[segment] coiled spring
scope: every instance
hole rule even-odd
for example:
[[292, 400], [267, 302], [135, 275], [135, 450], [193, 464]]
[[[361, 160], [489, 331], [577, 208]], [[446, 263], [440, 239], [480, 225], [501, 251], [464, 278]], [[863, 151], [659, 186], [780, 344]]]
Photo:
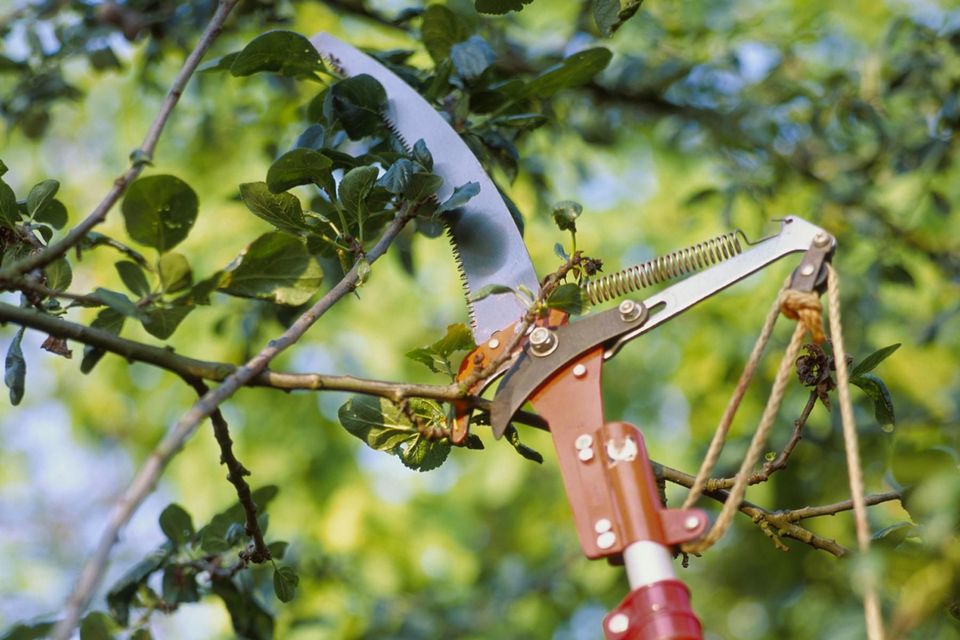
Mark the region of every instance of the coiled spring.
[[586, 282], [582, 288], [589, 302], [595, 305], [662, 282], [704, 269], [742, 253], [743, 249], [740, 242], [741, 231], [737, 230], [704, 241], [614, 273]]

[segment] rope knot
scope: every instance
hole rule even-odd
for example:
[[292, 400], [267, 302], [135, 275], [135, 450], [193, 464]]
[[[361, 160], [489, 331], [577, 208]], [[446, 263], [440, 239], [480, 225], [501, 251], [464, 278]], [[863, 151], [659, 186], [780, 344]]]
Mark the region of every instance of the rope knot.
[[822, 309], [818, 293], [812, 292], [807, 292], [788, 289], [782, 292], [780, 300], [780, 311], [788, 318], [799, 321], [810, 334], [811, 338], [816, 344], [822, 344], [825, 340], [822, 321]]

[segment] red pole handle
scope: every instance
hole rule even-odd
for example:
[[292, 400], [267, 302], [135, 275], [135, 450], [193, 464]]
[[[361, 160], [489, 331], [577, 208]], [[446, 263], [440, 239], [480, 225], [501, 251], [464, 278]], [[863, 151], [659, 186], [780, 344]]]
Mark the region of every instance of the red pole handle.
[[691, 608], [688, 588], [681, 582], [673, 579], [660, 581], [645, 585], [631, 591], [616, 609], [610, 612], [604, 619], [603, 623], [606, 640], [703, 640], [702, 627]]

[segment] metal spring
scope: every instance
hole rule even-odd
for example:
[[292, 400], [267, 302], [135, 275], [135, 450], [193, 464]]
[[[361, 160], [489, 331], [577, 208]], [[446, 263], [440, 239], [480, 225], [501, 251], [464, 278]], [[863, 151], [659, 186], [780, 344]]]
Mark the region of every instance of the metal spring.
[[595, 305], [662, 282], [704, 269], [742, 253], [743, 249], [739, 237], [742, 233], [737, 230], [704, 241], [614, 273], [586, 282], [582, 287], [588, 300]]

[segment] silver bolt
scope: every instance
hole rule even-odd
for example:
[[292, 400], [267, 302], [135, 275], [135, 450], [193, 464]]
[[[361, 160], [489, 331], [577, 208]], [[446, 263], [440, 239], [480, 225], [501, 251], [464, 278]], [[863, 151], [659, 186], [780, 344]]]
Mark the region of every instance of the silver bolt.
[[500, 344], [499, 340], [495, 338], [492, 338], [488, 343], [488, 347], [491, 349], [495, 349], [499, 348]]
[[608, 549], [614, 546], [616, 542], [616, 535], [612, 531], [608, 531], [598, 535], [596, 542], [597, 546], [602, 549]]
[[544, 327], [538, 327], [530, 333], [529, 340], [532, 353], [536, 356], [544, 357], [554, 352], [559, 344], [556, 336], [553, 331]]
[[814, 243], [818, 246], [823, 246], [827, 244], [829, 240], [828, 234], [822, 231], [821, 231], [814, 235]]
[[593, 459], [594, 455], [594, 450], [591, 448], [586, 448], [578, 451], [578, 458], [583, 462], [588, 462]]
[[594, 528], [596, 533], [601, 534], [611, 530], [612, 528], [612, 524], [610, 520], [606, 518], [601, 518], [595, 522]]
[[629, 620], [628, 616], [622, 613], [618, 613], [611, 617], [608, 622], [608, 630], [612, 633], [618, 634], [626, 632], [629, 627]]
[[627, 322], [631, 322], [639, 318], [643, 311], [643, 306], [632, 300], [623, 300], [618, 307], [622, 321]]
[[581, 364], [577, 364], [573, 369], [573, 375], [578, 378], [581, 378], [585, 376], [587, 372], [585, 365]]
[[696, 516], [693, 515], [686, 517], [683, 523], [684, 528], [690, 531], [697, 529], [700, 525], [700, 518]]
[[575, 448], [578, 450], [582, 450], [591, 447], [593, 443], [593, 437], [587, 434], [581, 434], [576, 438], [575, 443]]
[[801, 267], [800, 272], [801, 276], [809, 276], [813, 275], [814, 271], [814, 265], [806, 264]]

